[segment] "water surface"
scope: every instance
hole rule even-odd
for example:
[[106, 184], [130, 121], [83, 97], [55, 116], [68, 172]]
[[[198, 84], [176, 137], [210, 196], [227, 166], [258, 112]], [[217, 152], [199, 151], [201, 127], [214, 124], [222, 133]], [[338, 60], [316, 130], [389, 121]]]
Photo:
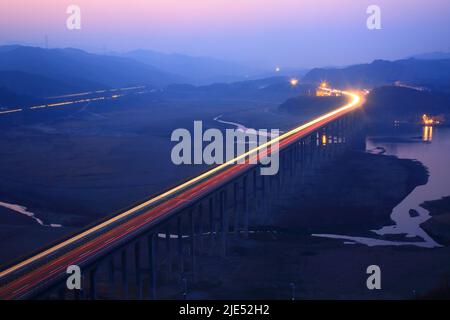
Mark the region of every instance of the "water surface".
[[[414, 159], [420, 161], [429, 171], [429, 180], [425, 185], [416, 187], [404, 200], [393, 209], [391, 217], [396, 224], [382, 227], [378, 230], [370, 230], [378, 235], [404, 235], [406, 240], [391, 241], [375, 239], [368, 237], [354, 237], [346, 235], [314, 234], [317, 236], [345, 240], [370, 246], [379, 245], [411, 245], [429, 248], [437, 247], [441, 245], [430, 237], [419, 225], [430, 218], [429, 212], [420, 206], [426, 201], [437, 200], [450, 195], [450, 128], [442, 127], [416, 127], [414, 128], [398, 128], [388, 135], [376, 133], [366, 138], [366, 148], [368, 152], [378, 152], [404, 159]], [[421, 241], [407, 241], [408, 238], [419, 238]], [[416, 210], [417, 216], [411, 216], [411, 210]]]

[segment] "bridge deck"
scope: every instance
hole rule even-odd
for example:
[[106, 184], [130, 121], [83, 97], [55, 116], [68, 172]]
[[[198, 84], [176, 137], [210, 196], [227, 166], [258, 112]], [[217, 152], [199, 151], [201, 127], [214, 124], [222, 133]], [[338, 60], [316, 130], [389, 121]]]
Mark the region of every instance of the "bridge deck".
[[81, 233], [22, 262], [0, 273], [0, 280], [6, 280], [4, 285], [0, 289], [0, 299], [15, 299], [25, 297], [30, 292], [37, 289], [52, 280], [56, 281], [64, 277], [67, 266], [72, 265], [82, 265], [98, 257], [117, 245], [153, 225], [171, 213], [185, 207], [190, 203], [233, 179], [252, 166], [248, 161], [242, 164], [235, 164], [238, 159], [263, 156], [269, 146], [278, 143], [281, 150], [336, 119], [354, 110], [360, 106], [362, 101], [359, 95], [344, 91], [342, 93], [352, 99], [349, 103], [333, 111], [291, 130], [280, 136], [240, 156], [214, 168], [139, 205]]

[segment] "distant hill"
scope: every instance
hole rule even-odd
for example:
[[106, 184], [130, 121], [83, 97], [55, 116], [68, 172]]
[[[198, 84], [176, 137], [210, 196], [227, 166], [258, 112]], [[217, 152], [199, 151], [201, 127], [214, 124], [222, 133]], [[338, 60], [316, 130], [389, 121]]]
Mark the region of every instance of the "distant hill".
[[19, 95], [15, 93], [0, 85], [0, 110], [1, 112], [3, 107], [5, 110], [13, 108], [22, 106], [25, 104], [32, 104], [41, 102], [41, 100], [37, 98], [30, 96], [23, 95]]
[[216, 82], [230, 82], [242, 80], [261, 71], [237, 63], [206, 57], [195, 57], [176, 53], [170, 54], [163, 53], [150, 50], [144, 50], [140, 49], [123, 54], [122, 56], [134, 59], [151, 66], [156, 66], [160, 69], [166, 72], [181, 75], [188, 82], [199, 85], [204, 84], [208, 84]]
[[324, 68], [317, 68], [310, 71], [303, 79], [304, 82], [319, 82], [325, 80], [335, 86], [368, 87], [372, 87], [392, 84], [397, 81], [410, 84], [425, 85], [434, 85], [444, 82], [448, 82], [450, 78], [450, 60], [429, 60], [407, 59], [395, 61], [376, 60], [369, 64], [363, 64], [355, 65], [343, 68], [328, 69]]
[[275, 102], [283, 101], [292, 96], [298, 95], [303, 88], [300, 86], [293, 87], [289, 82], [290, 78], [284, 77], [272, 77], [263, 79], [242, 81], [230, 83], [217, 83], [209, 85], [199, 86], [190, 85], [186, 84], [182, 85], [170, 85], [165, 89], [165, 93], [171, 97], [187, 99], [191, 98], [216, 99], [223, 97], [235, 99], [253, 99], [270, 101]]
[[287, 100], [287, 101], [280, 105], [279, 110], [290, 114], [297, 115], [308, 114], [315, 110], [325, 110], [330, 109], [344, 103], [346, 99], [345, 97], [326, 97], [306, 96], [302, 95]]
[[418, 54], [411, 57], [412, 58], [424, 60], [441, 60], [450, 59], [450, 52], [432, 52], [428, 53]]
[[72, 84], [78, 83], [82, 86], [90, 83], [95, 86], [108, 87], [119, 87], [139, 85], [145, 85], [164, 86], [168, 84], [184, 81], [181, 77], [162, 71], [156, 68], [129, 58], [93, 54], [77, 49], [68, 48], [66, 49], [45, 49], [37, 47], [19, 46], [5, 46], [0, 48], [0, 71], [17, 71], [42, 76], [55, 81]]
[[450, 110], [450, 95], [442, 92], [437, 92], [419, 91], [407, 88], [387, 86], [374, 89], [367, 97], [364, 107], [369, 119], [376, 122], [391, 122], [395, 120], [417, 122], [424, 113], [435, 115], [445, 114], [449, 120]]
[[57, 80], [40, 75], [32, 74], [20, 71], [0, 71], [0, 87], [3, 87], [19, 95], [30, 95], [38, 97], [47, 97], [61, 94], [65, 94], [77, 92], [82, 92], [94, 89], [103, 89], [108, 87], [104, 85], [86, 80], [71, 81], [69, 80]]
[[272, 70], [258, 73], [251, 76], [248, 80], [252, 80], [268, 78], [273, 77], [283, 77], [292, 78], [303, 79], [303, 78], [310, 70], [311, 69], [298, 68], [284, 67], [279, 70], [280, 71]]

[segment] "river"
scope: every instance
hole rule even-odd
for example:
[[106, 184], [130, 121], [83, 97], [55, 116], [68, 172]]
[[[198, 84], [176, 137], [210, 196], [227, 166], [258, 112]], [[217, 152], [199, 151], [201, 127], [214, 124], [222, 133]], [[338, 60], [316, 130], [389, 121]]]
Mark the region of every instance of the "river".
[[[450, 194], [450, 128], [444, 127], [415, 127], [413, 128], [398, 128], [388, 135], [384, 134], [374, 134], [366, 138], [366, 151], [371, 152], [382, 152], [387, 155], [391, 155], [405, 159], [416, 159], [426, 166], [430, 175], [427, 183], [414, 189], [406, 198], [393, 209], [391, 215], [394, 225], [385, 226], [378, 230], [370, 230], [376, 235], [405, 235], [405, 238], [420, 238], [420, 241], [390, 241], [367, 237], [354, 237], [347, 235], [315, 234], [315, 236], [345, 240], [347, 244], [360, 243], [370, 246], [387, 245], [411, 245], [428, 248], [441, 246], [421, 228], [420, 224], [429, 219], [429, 212], [420, 206], [426, 201], [437, 200]], [[410, 210], [415, 210], [417, 215], [410, 215]]]

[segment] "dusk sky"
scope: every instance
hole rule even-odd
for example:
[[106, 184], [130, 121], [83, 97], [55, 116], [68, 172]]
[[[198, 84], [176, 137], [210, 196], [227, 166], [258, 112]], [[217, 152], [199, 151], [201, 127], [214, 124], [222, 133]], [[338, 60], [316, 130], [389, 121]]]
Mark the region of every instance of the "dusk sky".
[[[127, 51], [140, 48], [222, 58], [270, 68], [276, 65], [303, 67], [341, 65], [370, 61], [377, 58], [396, 59], [419, 53], [450, 50], [450, 1], [446, 0], [281, 0], [114, 0], [75, 0], [71, 1], [51, 0], [16, 0], [0, 2], [0, 44], [22, 43], [42, 46], [47, 34], [49, 47], [78, 47], [92, 52]], [[373, 3], [381, 7], [382, 30], [368, 30], [366, 26], [366, 8]], [[66, 28], [67, 8], [71, 3], [81, 7], [81, 30], [70, 31]]]

